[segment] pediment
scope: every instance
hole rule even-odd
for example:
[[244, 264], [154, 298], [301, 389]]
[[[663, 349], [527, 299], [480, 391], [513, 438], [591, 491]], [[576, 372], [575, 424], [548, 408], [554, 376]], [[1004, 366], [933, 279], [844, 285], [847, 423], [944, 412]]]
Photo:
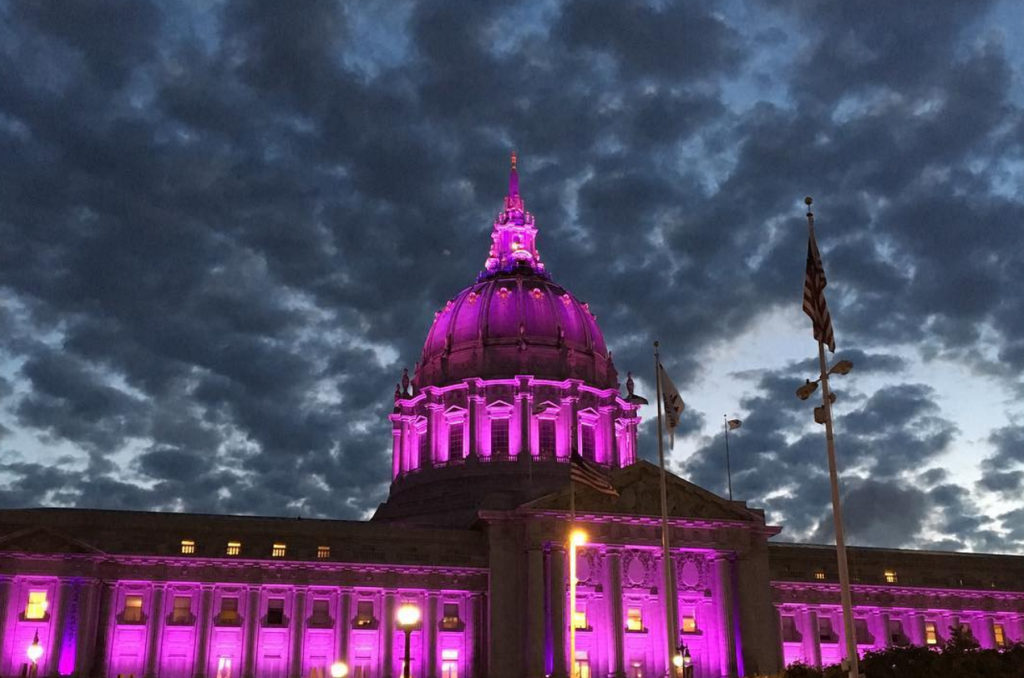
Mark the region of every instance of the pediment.
[[100, 550], [85, 542], [45, 527], [28, 527], [0, 536], [0, 551], [11, 551], [31, 553], [54, 554], [103, 554]]
[[[577, 513], [595, 513], [618, 514], [661, 518], [660, 489], [660, 468], [642, 460], [625, 468], [614, 471], [608, 479], [620, 494], [617, 498], [579, 484], [575, 487], [575, 505]], [[763, 515], [747, 508], [740, 502], [732, 502], [668, 472], [667, 483], [668, 513], [670, 517], [712, 520], [726, 520], [764, 523]], [[568, 482], [563, 489], [528, 503], [520, 507], [526, 510], [557, 511], [570, 511], [570, 489]]]

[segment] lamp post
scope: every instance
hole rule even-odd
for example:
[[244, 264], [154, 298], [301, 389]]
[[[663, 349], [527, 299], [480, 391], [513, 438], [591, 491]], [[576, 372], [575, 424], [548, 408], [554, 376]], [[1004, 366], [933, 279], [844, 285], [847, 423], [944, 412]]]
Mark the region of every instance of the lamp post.
[[411, 634], [415, 627], [419, 624], [421, 616], [420, 609], [414, 604], [408, 603], [402, 605], [398, 610], [396, 616], [397, 623], [399, 627], [405, 634], [403, 678], [410, 678], [411, 673], [410, 669], [411, 661]]
[[36, 631], [32, 642], [27, 649], [26, 653], [31, 662], [29, 669], [29, 678], [35, 678], [38, 672], [38, 661], [42, 656], [44, 651], [39, 640], [38, 631]]
[[576, 668], [577, 664], [576, 657], [576, 596], [577, 574], [577, 548], [587, 543], [587, 536], [585, 532], [577, 529], [570, 534], [569, 544], [570, 568], [569, 578], [570, 594], [570, 665], [572, 678], [579, 678]]
[[344, 678], [348, 675], [349, 669], [346, 663], [341, 661], [336, 661], [331, 665], [330, 670], [331, 678]]
[[677, 651], [672, 660], [677, 674], [681, 678], [692, 678], [693, 672], [692, 659], [687, 645], [683, 644], [677, 648]]

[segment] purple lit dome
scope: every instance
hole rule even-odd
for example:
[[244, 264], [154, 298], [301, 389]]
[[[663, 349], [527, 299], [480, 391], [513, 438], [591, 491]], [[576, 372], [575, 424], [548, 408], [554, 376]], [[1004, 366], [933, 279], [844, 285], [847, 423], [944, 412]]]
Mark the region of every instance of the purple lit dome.
[[525, 211], [519, 188], [514, 156], [505, 208], [495, 221], [490, 253], [477, 283], [463, 290], [438, 311], [427, 337], [413, 384], [418, 388], [453, 384], [468, 378], [494, 379], [530, 375], [537, 379], [565, 380], [571, 378], [597, 388], [618, 388], [617, 375], [595, 317], [587, 305], [550, 280], [535, 245], [536, 231], [533, 215]]

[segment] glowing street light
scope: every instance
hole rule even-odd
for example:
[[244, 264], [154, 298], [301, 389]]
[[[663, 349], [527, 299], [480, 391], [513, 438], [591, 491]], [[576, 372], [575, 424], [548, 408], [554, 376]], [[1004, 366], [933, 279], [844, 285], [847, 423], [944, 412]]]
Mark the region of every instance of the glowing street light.
[[34, 678], [37, 674], [38, 670], [38, 662], [44, 652], [39, 640], [38, 631], [36, 631], [32, 642], [27, 649], [26, 653], [31, 662], [29, 673], [30, 676]]
[[331, 678], [345, 678], [348, 674], [349, 670], [347, 664], [341, 661], [336, 661], [331, 665], [330, 670]]
[[415, 604], [407, 603], [399, 607], [396, 616], [396, 620], [399, 627], [405, 634], [405, 646], [404, 657], [403, 678], [410, 678], [411, 670], [411, 634], [415, 627], [419, 624], [421, 617], [421, 611]]

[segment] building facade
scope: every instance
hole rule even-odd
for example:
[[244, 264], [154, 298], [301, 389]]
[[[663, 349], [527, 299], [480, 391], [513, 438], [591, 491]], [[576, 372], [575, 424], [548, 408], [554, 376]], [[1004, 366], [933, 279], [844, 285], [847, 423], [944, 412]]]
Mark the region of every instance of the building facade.
[[[523, 205], [514, 159], [507, 196], [493, 228], [491, 248], [478, 280], [438, 310], [416, 369], [396, 386], [392, 424], [393, 458], [391, 494], [368, 522], [62, 509], [0, 510], [0, 675], [160, 678], [326, 678], [340, 661], [354, 678], [395, 678], [403, 674], [408, 641], [409, 673], [416, 678], [568, 678], [573, 668], [580, 677], [642, 678], [672, 673], [671, 654], [685, 646], [697, 678], [722, 678], [771, 672], [797, 660], [820, 666], [840, 661], [844, 648], [834, 548], [772, 542], [782, 528], [767, 524], [763, 512], [668, 476], [669, 557], [662, 558], [658, 469], [636, 457], [639, 408], [644, 402], [627, 378], [625, 394], [592, 310], [549, 277], [536, 245], [537, 225]], [[851, 548], [856, 641], [861, 651], [906, 643], [941, 644], [952, 627], [967, 627], [986, 648], [1024, 641], [1024, 557]], [[570, 492], [568, 459], [575, 452], [606, 473], [618, 497], [581, 486]], [[589, 542], [578, 551], [576, 607], [569, 600], [566, 544], [571, 504]], [[395, 614], [404, 605], [416, 606], [422, 619], [408, 630], [399, 628]], [[576, 655], [569, 656], [569, 630], [576, 631]]]

